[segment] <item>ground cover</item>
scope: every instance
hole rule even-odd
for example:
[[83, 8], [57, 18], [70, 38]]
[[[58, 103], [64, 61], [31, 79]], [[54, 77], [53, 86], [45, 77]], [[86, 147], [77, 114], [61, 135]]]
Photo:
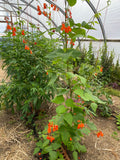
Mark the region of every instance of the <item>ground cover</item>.
[[[33, 152], [35, 147], [35, 139], [30, 129], [27, 128], [25, 123], [22, 121], [20, 121], [20, 119], [19, 115], [14, 115], [9, 112], [2, 110], [0, 112], [0, 159], [3, 160], [20, 160], [35, 160], [39, 159], [33, 156]], [[91, 121], [93, 121], [96, 125], [99, 131], [101, 129], [104, 135], [103, 137], [97, 138], [96, 132], [95, 131], [90, 133], [90, 135], [82, 139], [82, 143], [86, 145], [87, 151], [88, 152], [79, 154], [80, 159], [83, 160], [102, 160], [109, 160], [107, 159], [115, 160], [119, 160], [120, 158], [120, 132], [117, 128], [116, 123], [116, 119], [112, 116], [108, 118], [100, 117], [91, 117]], [[38, 126], [41, 126], [40, 129], [43, 129], [46, 124], [48, 123], [48, 119], [50, 119], [55, 113], [55, 107], [56, 106], [52, 105], [47, 113], [48, 116], [43, 115], [42, 119], [36, 121], [36, 124], [38, 124]], [[116, 111], [120, 113], [120, 98], [116, 97], [117, 96], [112, 96], [113, 104], [111, 107], [113, 111]], [[71, 156], [68, 153], [69, 157]]]

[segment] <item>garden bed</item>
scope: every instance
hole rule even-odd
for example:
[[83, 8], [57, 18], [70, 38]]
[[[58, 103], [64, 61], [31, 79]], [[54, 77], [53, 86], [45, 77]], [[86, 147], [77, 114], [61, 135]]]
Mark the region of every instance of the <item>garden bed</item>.
[[[34, 138], [31, 134], [33, 133], [26, 126], [26, 124], [21, 121], [19, 115], [14, 115], [9, 112], [2, 110], [0, 112], [0, 160], [35, 160], [39, 159], [33, 156], [33, 152], [35, 147], [35, 143], [36, 143]], [[110, 160], [108, 159], [115, 160], [119, 160], [120, 158], [120, 132], [117, 128], [116, 123], [116, 119], [113, 117], [106, 118], [102, 117], [91, 117], [91, 121], [93, 121], [96, 125], [99, 131], [101, 129], [104, 135], [103, 137], [97, 138], [96, 133], [95, 131], [91, 132], [89, 136], [87, 136], [82, 139], [82, 143], [86, 145], [87, 151], [88, 152], [83, 154], [82, 152], [79, 156], [81, 160]], [[48, 121], [51, 117], [51, 116], [55, 114], [55, 106], [53, 105], [51, 106], [50, 106], [49, 110], [46, 115], [44, 113], [42, 118], [37, 121], [36, 122], [38, 128], [43, 129], [42, 127], [46, 124], [48, 123]], [[112, 96], [113, 104], [113, 106], [111, 106], [112, 110], [115, 111], [120, 112], [120, 100], [118, 97]]]

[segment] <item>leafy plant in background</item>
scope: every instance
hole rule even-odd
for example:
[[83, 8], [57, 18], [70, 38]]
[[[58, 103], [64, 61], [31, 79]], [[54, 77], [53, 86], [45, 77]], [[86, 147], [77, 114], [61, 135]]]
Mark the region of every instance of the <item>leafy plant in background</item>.
[[[120, 69], [119, 60], [118, 58], [116, 65], [113, 66], [112, 71], [111, 79], [113, 84], [116, 83], [116, 85], [118, 85], [116, 88], [117, 90], [118, 86], [120, 86]], [[114, 86], [113, 87], [114, 89]]]
[[105, 85], [106, 82], [107, 84], [111, 82], [111, 76], [112, 72], [113, 62], [114, 56], [112, 51], [109, 56], [109, 52], [107, 50], [107, 46], [106, 45], [102, 48], [101, 53], [102, 53], [101, 58], [101, 66], [103, 67], [103, 71], [101, 76], [100, 77]]
[[48, 74], [47, 70], [50, 65], [50, 64], [49, 60], [45, 58], [47, 54], [55, 49], [55, 40], [51, 41], [44, 37], [41, 32], [33, 33], [26, 32], [23, 30], [21, 31], [19, 27], [16, 27], [17, 32], [15, 32], [16, 36], [13, 36], [13, 33], [11, 32], [8, 33], [8, 37], [3, 38], [2, 42], [1, 43], [1, 55], [3, 62], [3, 68], [5, 68], [8, 76], [10, 77], [10, 82], [7, 84], [2, 86], [1, 91], [2, 96], [1, 97], [1, 101], [3, 101], [6, 108], [12, 108], [13, 110], [13, 104], [16, 104], [17, 108], [16, 109], [22, 112], [23, 117], [29, 117], [30, 122], [31, 121], [33, 117], [37, 112], [40, 108], [41, 104], [46, 101], [50, 101], [50, 100], [54, 95], [55, 88], [54, 87], [49, 85], [50, 78], [55, 73]]
[[117, 120], [117, 122], [116, 122], [118, 130], [120, 130], [120, 114], [116, 116]]

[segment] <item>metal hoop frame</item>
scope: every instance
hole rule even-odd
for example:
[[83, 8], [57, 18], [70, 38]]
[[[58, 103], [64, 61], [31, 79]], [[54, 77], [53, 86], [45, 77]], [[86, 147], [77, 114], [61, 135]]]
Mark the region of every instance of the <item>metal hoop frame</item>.
[[[32, 18], [38, 22], [47, 30], [49, 29], [39, 20], [33, 16], [29, 14], [26, 12], [25, 11], [26, 8], [29, 6], [35, 10], [37, 10], [36, 7], [35, 8], [32, 4], [33, 0], [30, 1], [29, 3], [24, 0], [20, 0], [27, 5], [25, 9], [23, 10], [22, 11], [21, 15], [23, 13], [27, 15]], [[99, 23], [102, 33], [104, 40], [105, 43], [106, 41], [106, 36], [104, 27], [102, 21], [100, 17], [97, 17], [97, 19]], [[95, 14], [97, 14], [98, 13], [94, 6], [90, 0], [88, 1], [89, 0], [85, 0], [86, 2], [90, 7], [94, 13]], [[20, 7], [17, 7], [8, 1], [6, 0], [1, 0], [4, 2], [10, 5], [11, 7], [14, 11], [15, 12], [14, 8], [20, 11], [21, 11], [19, 8]], [[44, 0], [50, 4], [52, 4], [56, 5], [57, 9], [58, 7], [60, 11], [65, 17], [65, 13], [64, 10], [63, 10], [52, 1], [48, 0]], [[51, 21], [55, 27], [57, 27], [56, 22], [55, 24], [54, 20], [51, 19]]]

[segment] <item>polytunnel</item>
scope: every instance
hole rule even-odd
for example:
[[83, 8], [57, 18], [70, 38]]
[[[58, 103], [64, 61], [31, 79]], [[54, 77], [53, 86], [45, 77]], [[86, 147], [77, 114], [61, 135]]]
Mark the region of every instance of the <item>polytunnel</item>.
[[[80, 1], [80, 0], [72, 7], [70, 7], [72, 13], [72, 17], [75, 22], [78, 23], [84, 21], [88, 22], [94, 19], [96, 22], [94, 26], [96, 30], [88, 31], [88, 34], [97, 38], [99, 42], [95, 43], [95, 46], [99, 46], [102, 42], [106, 40], [108, 42], [109, 49], [111, 50], [114, 48], [116, 54], [119, 55], [119, 45], [120, 35], [119, 31], [120, 23], [119, 9], [120, 4], [119, 0], [110, 1], [108, 0], [102, 0]], [[27, 30], [28, 28], [30, 31], [29, 23], [35, 24], [42, 31], [48, 30], [51, 27], [55, 27], [59, 26], [63, 21], [64, 23], [65, 15], [65, 1], [49, 0], [40, 0], [42, 1], [36, 0], [27, 1], [23, 0], [0, 0], [0, 22], [1, 28], [0, 26], [0, 31], [2, 34], [5, 30], [6, 25], [4, 21], [4, 16], [8, 16], [11, 22], [12, 23], [16, 22], [18, 17], [20, 17], [26, 21], [26, 25], [23, 27]], [[38, 15], [37, 9], [37, 5], [40, 5], [42, 8], [42, 12], [44, 11], [43, 4], [46, 3], [48, 7], [46, 11], [50, 13], [53, 9], [54, 11], [51, 16], [51, 25], [49, 25], [49, 15], [45, 17], [43, 12], [41, 15]], [[57, 6], [56, 12], [53, 8], [50, 8], [51, 3], [52, 4]], [[100, 15], [99, 16], [95, 18], [94, 15], [98, 13], [98, 15], [100, 13]], [[89, 39], [81, 39], [81, 41], [89, 41]], [[18, 15], [18, 10], [20, 13], [20, 15]]]
[[[80, 0], [72, 7], [70, 7], [72, 18], [73, 19], [75, 23], [81, 23], [84, 21], [88, 23], [94, 20], [94, 26], [95, 30], [89, 30], [88, 29], [87, 34], [96, 38], [98, 40], [92, 40], [94, 48], [94, 52], [97, 53], [100, 47], [102, 47], [105, 41], [107, 42], [108, 50], [108, 51], [112, 52], [113, 50], [115, 58], [114, 61], [116, 64], [116, 60], [119, 59], [120, 53], [119, 45], [120, 37], [119, 29], [120, 25], [119, 10], [120, 3], [119, 0], [114, 0], [116, 1], [110, 0], [90, 0], [92, 1], [86, 0]], [[9, 17], [9, 21], [13, 24], [17, 21], [19, 17], [25, 21], [26, 22], [23, 27], [26, 30], [31, 30], [30, 23], [35, 25], [39, 29], [42, 31], [47, 31], [51, 28], [56, 28], [62, 24], [65, 20], [65, 1], [49, 0], [40, 0], [42, 1], [36, 0], [27, 1], [23, 0], [0, 0], [0, 34], [4, 33], [5, 30], [7, 25], [4, 19], [6, 15], [7, 16]], [[82, 46], [84, 45], [88, 47], [90, 41], [91, 40], [86, 38], [80, 37], [75, 41], [79, 41]], [[42, 14], [40, 16], [37, 10], [37, 5], [41, 5], [40, 6], [42, 10]], [[53, 36], [53, 38], [60, 38], [56, 32]], [[43, 4], [46, 3], [47, 7], [45, 10]], [[45, 12], [49, 12], [47, 16], [44, 16]], [[48, 33], [46, 32], [45, 32], [45, 36], [49, 37]], [[52, 7], [51, 8], [51, 4], [56, 6], [56, 8]], [[51, 20], [48, 19], [51, 18]], [[19, 15], [17, 14], [20, 13]]]
[[0, 0], [0, 160], [115, 160], [120, 160], [120, 132], [120, 34], [119, 30], [120, 26], [120, 0]]

